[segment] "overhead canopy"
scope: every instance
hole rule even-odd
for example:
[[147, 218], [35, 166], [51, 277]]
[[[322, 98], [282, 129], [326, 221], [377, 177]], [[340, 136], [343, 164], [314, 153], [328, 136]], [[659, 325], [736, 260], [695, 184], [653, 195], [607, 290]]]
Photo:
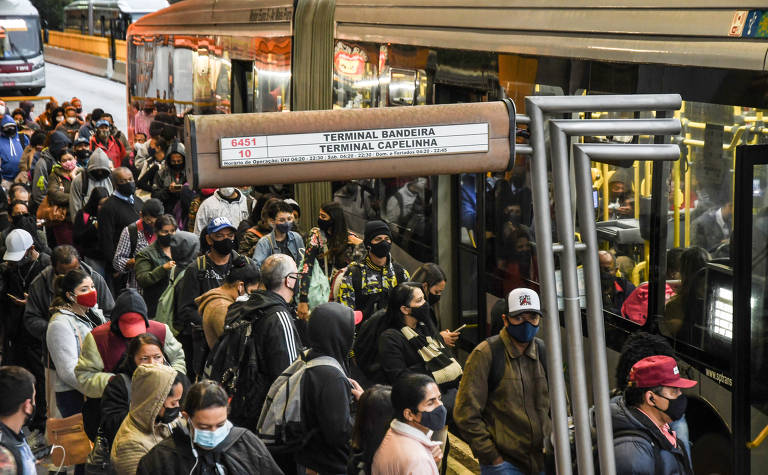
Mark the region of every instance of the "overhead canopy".
[[420, 176], [506, 170], [512, 162], [515, 130], [514, 118], [510, 128], [510, 118], [515, 116], [509, 102], [475, 103], [392, 108], [382, 108], [226, 115], [188, 116], [186, 120], [188, 161], [187, 170], [196, 187], [234, 186], [327, 181], [404, 176]]

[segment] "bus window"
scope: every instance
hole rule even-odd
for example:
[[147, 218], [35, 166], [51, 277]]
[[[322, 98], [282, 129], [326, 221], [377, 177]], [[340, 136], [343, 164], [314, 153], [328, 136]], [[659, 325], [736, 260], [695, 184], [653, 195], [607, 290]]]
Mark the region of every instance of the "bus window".
[[382, 46], [382, 53], [376, 45], [358, 44], [353, 44], [337, 41], [335, 47], [333, 62], [333, 68], [334, 108], [359, 108], [378, 107], [382, 105], [379, 100], [380, 82], [388, 83], [389, 77], [379, 77], [379, 65], [386, 61], [386, 47]]
[[0, 58], [5, 59], [13, 59], [30, 58], [41, 54], [42, 50], [40, 42], [40, 30], [38, 18], [28, 18], [16, 17], [14, 18], [0, 18]]

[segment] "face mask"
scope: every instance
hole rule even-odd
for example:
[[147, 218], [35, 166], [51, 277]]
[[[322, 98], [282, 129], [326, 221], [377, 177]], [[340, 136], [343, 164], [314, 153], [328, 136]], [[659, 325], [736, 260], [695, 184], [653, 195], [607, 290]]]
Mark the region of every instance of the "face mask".
[[600, 273], [601, 284], [604, 289], [610, 289], [615, 279], [615, 277], [613, 273], [609, 271], [601, 270]]
[[18, 129], [19, 127], [20, 129], [23, 124], [23, 120], [17, 120], [16, 122]]
[[426, 322], [430, 317], [430, 307], [429, 303], [425, 302], [422, 306], [418, 307], [409, 307], [411, 310], [411, 316], [422, 322]]
[[150, 234], [150, 235], [154, 234], [154, 226], [155, 225], [144, 222], [143, 223], [143, 228], [146, 234]]
[[665, 413], [674, 421], [681, 419], [685, 413], [687, 406], [687, 398], [685, 394], [681, 394], [678, 398], [674, 399], [670, 399], [663, 396], [656, 394], [658, 396], [668, 400], [669, 405], [666, 411], [661, 411]]
[[157, 238], [158, 245], [162, 247], [169, 247], [171, 244], [172, 238], [172, 234], [168, 233], [170, 234], [164, 235], [158, 235]]
[[109, 175], [109, 171], [105, 170], [95, 170], [87, 172], [89, 173], [89, 174], [94, 180], [99, 181], [106, 179]]
[[5, 115], [6, 111], [6, 106], [4, 105], [0, 105], [0, 116]]
[[12, 137], [16, 135], [16, 128], [14, 127], [7, 127], [3, 128], [3, 135], [7, 137]]
[[97, 137], [103, 141], [106, 141], [109, 137], [109, 132], [108, 130], [104, 131], [103, 130], [99, 130], [97, 133]]
[[170, 168], [175, 171], [179, 171], [184, 169], [184, 163], [172, 164], [174, 163], [170, 164]]
[[96, 289], [91, 291], [84, 294], [76, 295], [76, 302], [80, 305], [85, 307], [90, 308], [94, 307], [97, 303], [97, 293]]
[[32, 404], [32, 409], [31, 413], [27, 414], [25, 414], [25, 421], [23, 425], [28, 425], [29, 422], [33, 419], [36, 412], [36, 405], [34, 404]]
[[158, 416], [157, 421], [161, 423], [168, 424], [174, 421], [179, 416], [180, 412], [180, 407], [170, 408], [165, 406], [164, 415], [162, 416]]
[[66, 120], [69, 125], [74, 124], [76, 122], [76, 118], [74, 117], [67, 117]]
[[421, 412], [421, 420], [419, 424], [435, 432], [439, 431], [445, 427], [447, 414], [447, 409], [442, 403], [441, 405], [429, 412]]
[[234, 188], [232, 187], [226, 187], [224, 188], [219, 188], [219, 191], [222, 196], [227, 197], [231, 197], [234, 193]]
[[320, 230], [327, 234], [332, 229], [333, 225], [334, 224], [332, 220], [317, 219], [317, 225]]
[[370, 252], [375, 256], [379, 258], [383, 258], [388, 256], [390, 252], [391, 248], [391, 243], [386, 241], [382, 241], [376, 244], [372, 244], [370, 247]]
[[64, 119], [64, 117], [62, 116], [56, 116], [55, 121], [58, 123], [62, 122]]
[[275, 227], [276, 230], [284, 234], [286, 234], [292, 230], [293, 228], [293, 222], [291, 221], [289, 222], [281, 223], [277, 223]]
[[524, 321], [523, 323], [516, 325], [507, 325], [507, 331], [510, 337], [519, 342], [524, 343], [530, 342], [535, 336], [539, 329], [539, 327], [534, 325], [527, 321]]
[[79, 114], [83, 113], [82, 112], [82, 108], [81, 107], [77, 107], [79, 108], [76, 108], [76, 112]]
[[234, 240], [226, 238], [221, 240], [213, 241], [212, 247], [218, 254], [223, 255], [229, 255], [234, 248]]
[[212, 449], [219, 445], [223, 441], [224, 441], [229, 434], [233, 426], [231, 422], [227, 421], [225, 425], [213, 431], [194, 429], [193, 442], [202, 448], [207, 449]]
[[511, 212], [507, 212], [506, 214], [505, 212], [505, 217], [506, 221], [511, 223], [515, 225], [519, 225], [521, 221], [521, 216], [517, 213]]
[[76, 161], [72, 160], [68, 160], [68, 161], [61, 163], [62, 168], [68, 171], [71, 171], [75, 169], [77, 164], [76, 165]]
[[82, 149], [75, 152], [75, 156], [76, 156], [78, 161], [82, 163], [83, 162], [87, 162], [90, 156], [91, 152], [87, 149]]
[[433, 294], [428, 292], [427, 295], [427, 301], [430, 306], [434, 306], [436, 304], [440, 301], [441, 295], [439, 294]]
[[134, 194], [135, 188], [135, 182], [131, 181], [129, 182], [121, 183], [116, 186], [117, 191], [124, 196], [130, 196]]
[[293, 276], [289, 277], [290, 276], [286, 276], [285, 280], [285, 284], [287, 288], [291, 290], [294, 294], [298, 294], [299, 290], [300, 282], [298, 278], [294, 278], [294, 282], [292, 287], [288, 282], [289, 282], [289, 278], [293, 278]]

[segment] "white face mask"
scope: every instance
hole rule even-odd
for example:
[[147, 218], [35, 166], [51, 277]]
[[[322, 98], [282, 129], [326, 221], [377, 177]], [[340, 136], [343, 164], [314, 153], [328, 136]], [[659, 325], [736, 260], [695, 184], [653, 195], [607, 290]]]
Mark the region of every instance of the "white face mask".
[[76, 118], [74, 117], [67, 117], [66, 120], [69, 125], [74, 124], [76, 122]]
[[6, 106], [4, 105], [0, 105], [0, 116], [5, 115], [6, 111]]
[[226, 187], [222, 188], [219, 188], [219, 191], [223, 197], [231, 197], [234, 193], [234, 188], [232, 187]]

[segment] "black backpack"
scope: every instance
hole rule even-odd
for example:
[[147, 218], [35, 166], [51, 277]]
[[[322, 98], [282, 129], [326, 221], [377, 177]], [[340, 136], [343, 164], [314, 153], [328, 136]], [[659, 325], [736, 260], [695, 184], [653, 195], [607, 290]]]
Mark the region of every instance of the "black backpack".
[[260, 355], [252, 337], [259, 322], [270, 306], [258, 312], [247, 312], [247, 302], [235, 302], [229, 307], [225, 320], [224, 332], [209, 353], [203, 372], [205, 378], [218, 382], [231, 398], [229, 419], [236, 425], [255, 430], [261, 411], [261, 406], [269, 386], [265, 376], [260, 369]]
[[380, 309], [367, 319], [361, 323], [356, 337], [354, 343], [353, 350], [356, 362], [359, 368], [371, 383], [386, 383], [386, 379], [380, 364], [378, 356], [378, 339], [381, 333], [382, 327], [381, 323], [386, 313], [386, 309]]
[[[492, 357], [491, 366], [488, 376], [488, 394], [492, 393], [499, 386], [504, 374], [506, 361], [504, 344], [499, 335], [493, 335], [485, 340], [491, 348]], [[548, 374], [546, 358], [546, 346], [543, 340], [539, 338], [534, 338], [534, 342], [537, 348], [537, 355], [546, 376]]]
[[[378, 294], [367, 297], [364, 308], [360, 308], [363, 314], [363, 318], [367, 319], [377, 312], [382, 309], [386, 309], [389, 292], [385, 291]], [[352, 265], [348, 266], [347, 271], [351, 276], [352, 284], [355, 295], [356, 303], [357, 307], [362, 295], [362, 274], [361, 265]], [[398, 264], [392, 263], [397, 286], [407, 281], [404, 268]]]

